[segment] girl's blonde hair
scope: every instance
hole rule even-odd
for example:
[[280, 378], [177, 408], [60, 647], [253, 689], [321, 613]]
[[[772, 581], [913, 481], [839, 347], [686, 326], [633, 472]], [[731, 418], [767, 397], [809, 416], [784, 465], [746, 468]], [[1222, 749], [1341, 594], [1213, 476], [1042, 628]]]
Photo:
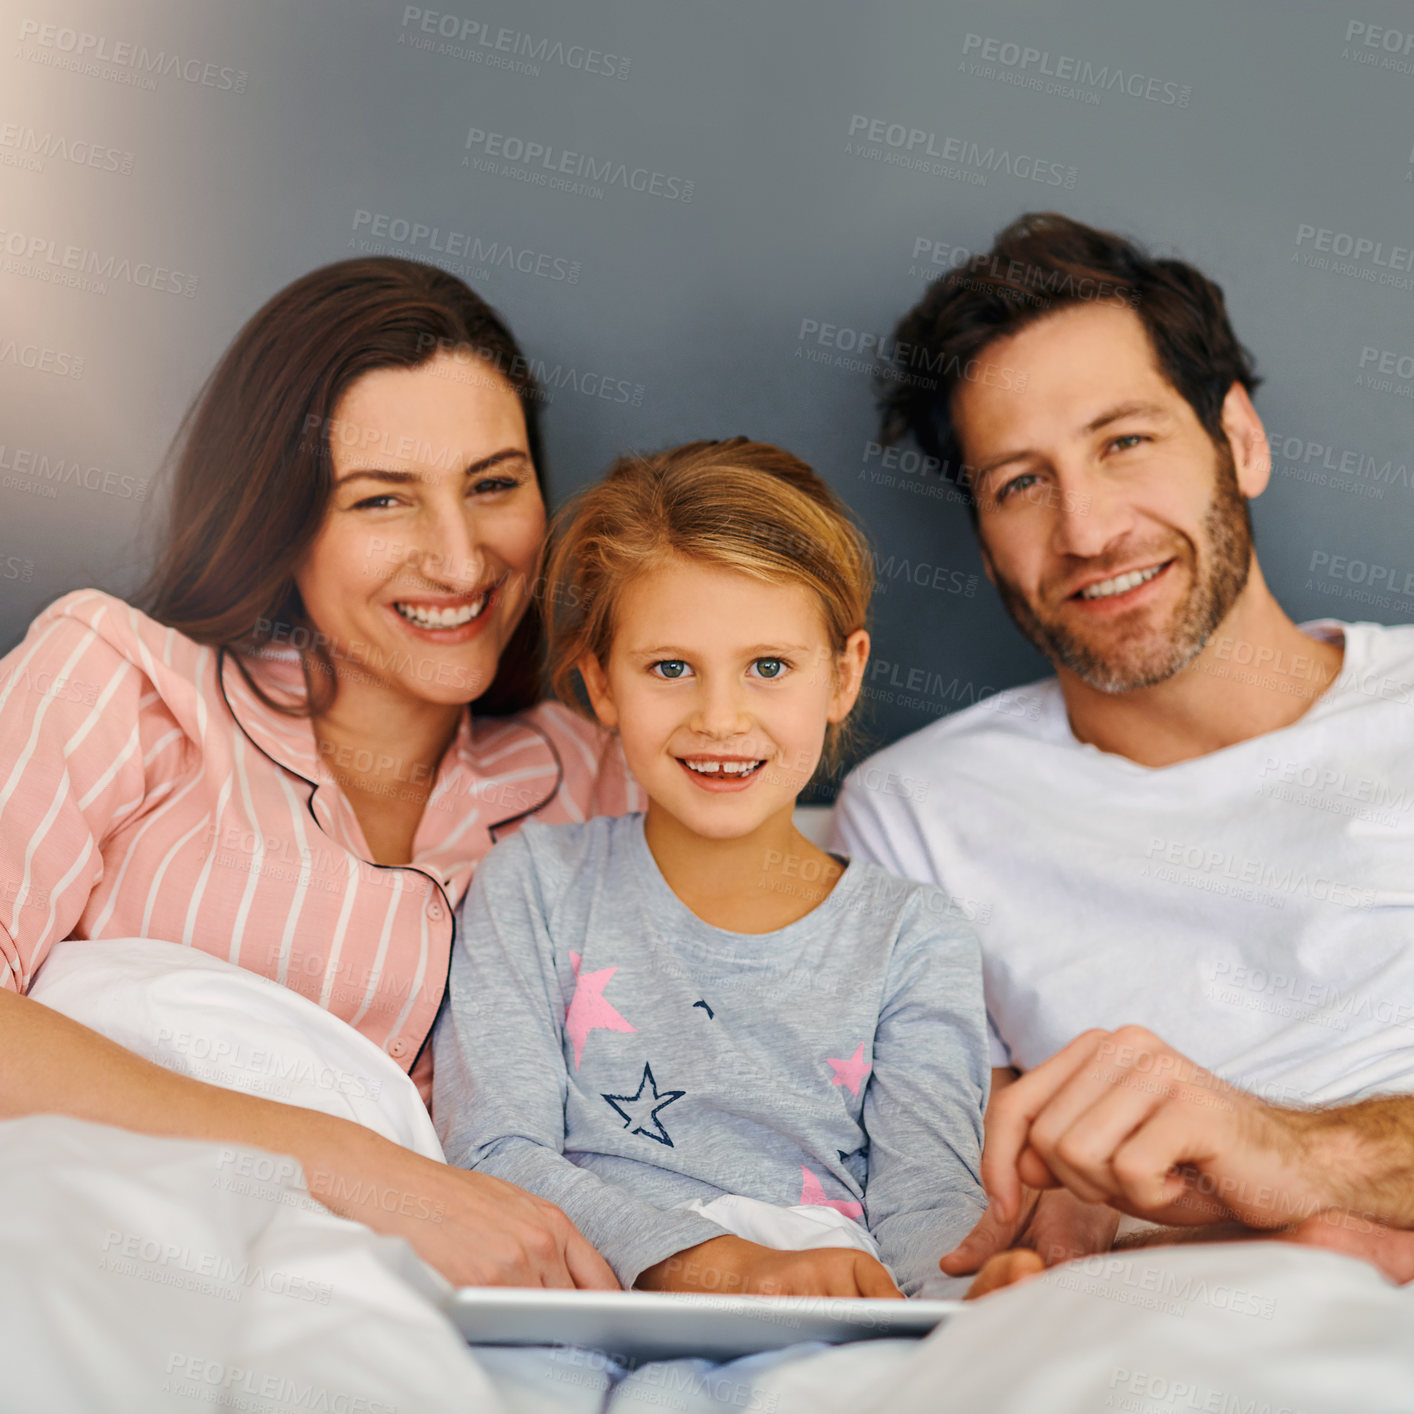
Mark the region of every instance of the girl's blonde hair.
[[[587, 653], [607, 667], [619, 598], [628, 582], [674, 555], [734, 570], [773, 584], [798, 584], [812, 593], [822, 612], [832, 653], [842, 653], [848, 635], [866, 626], [873, 583], [873, 552], [844, 505], [806, 463], [776, 446], [738, 437], [727, 440], [695, 442], [650, 455], [631, 455], [617, 461], [602, 481], [577, 494], [555, 517], [547, 547], [542, 583], [551, 688], [562, 701], [589, 716], [589, 709], [576, 690], [577, 662]], [[822, 765], [833, 772], [848, 742], [847, 721], [827, 727]]]

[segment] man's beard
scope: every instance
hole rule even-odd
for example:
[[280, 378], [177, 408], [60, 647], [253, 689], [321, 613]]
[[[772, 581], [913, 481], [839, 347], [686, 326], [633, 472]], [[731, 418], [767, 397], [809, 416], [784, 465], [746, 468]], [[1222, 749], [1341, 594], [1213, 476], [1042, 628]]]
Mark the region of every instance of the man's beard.
[[[998, 576], [997, 586], [1006, 609], [1026, 637], [1057, 666], [1063, 666], [1096, 690], [1112, 694], [1150, 687], [1167, 680], [1196, 659], [1247, 583], [1253, 546], [1249, 507], [1238, 486], [1230, 448], [1220, 447], [1214, 492], [1202, 520], [1202, 544], [1184, 540], [1194, 567], [1194, 580], [1183, 600], [1174, 608], [1166, 628], [1150, 629], [1148, 611], [1138, 611], [1131, 626], [1119, 621], [1109, 626], [1110, 641], [1100, 648], [1058, 622], [1042, 618], [1015, 585]], [[1146, 557], [1128, 550], [1113, 558], [1115, 569]], [[1154, 559], [1167, 559], [1183, 547], [1160, 547]]]

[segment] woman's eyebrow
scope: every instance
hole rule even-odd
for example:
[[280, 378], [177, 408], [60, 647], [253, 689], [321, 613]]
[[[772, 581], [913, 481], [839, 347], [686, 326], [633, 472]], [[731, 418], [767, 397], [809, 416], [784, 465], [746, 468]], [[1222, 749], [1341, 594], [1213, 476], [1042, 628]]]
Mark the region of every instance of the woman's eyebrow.
[[[334, 485], [341, 486], [361, 478], [401, 484], [423, 480], [419, 472], [378, 468], [361, 468], [340, 478]], [[462, 475], [471, 476], [506, 461], [515, 459], [528, 460], [528, 454], [521, 449], [507, 448], [481, 458], [465, 467]]]

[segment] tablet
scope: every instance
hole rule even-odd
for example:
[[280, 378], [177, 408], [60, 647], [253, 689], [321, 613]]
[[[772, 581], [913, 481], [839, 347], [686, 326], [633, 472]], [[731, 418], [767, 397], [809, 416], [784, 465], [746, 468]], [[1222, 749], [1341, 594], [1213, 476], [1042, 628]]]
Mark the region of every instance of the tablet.
[[502, 1288], [462, 1288], [450, 1295], [447, 1312], [468, 1343], [537, 1347], [563, 1345], [591, 1348], [628, 1366], [649, 1360], [696, 1357], [722, 1361], [809, 1341], [840, 1343], [870, 1339], [926, 1336], [961, 1307], [956, 1300], [770, 1297], [624, 1291], [614, 1292]]

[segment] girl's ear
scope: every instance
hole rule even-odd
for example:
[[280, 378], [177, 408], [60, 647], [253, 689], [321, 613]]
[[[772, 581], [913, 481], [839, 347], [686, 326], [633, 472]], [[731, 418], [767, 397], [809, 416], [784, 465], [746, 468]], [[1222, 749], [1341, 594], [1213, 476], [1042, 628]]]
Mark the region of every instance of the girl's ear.
[[863, 677], [869, 654], [871, 642], [868, 632], [861, 628], [850, 634], [841, 653], [836, 658], [836, 680], [826, 719], [832, 723], [841, 722], [848, 716], [856, 701], [862, 686]]
[[595, 714], [601, 725], [612, 730], [618, 726], [618, 715], [610, 690], [608, 680], [595, 655], [586, 652], [575, 664], [581, 676]]

